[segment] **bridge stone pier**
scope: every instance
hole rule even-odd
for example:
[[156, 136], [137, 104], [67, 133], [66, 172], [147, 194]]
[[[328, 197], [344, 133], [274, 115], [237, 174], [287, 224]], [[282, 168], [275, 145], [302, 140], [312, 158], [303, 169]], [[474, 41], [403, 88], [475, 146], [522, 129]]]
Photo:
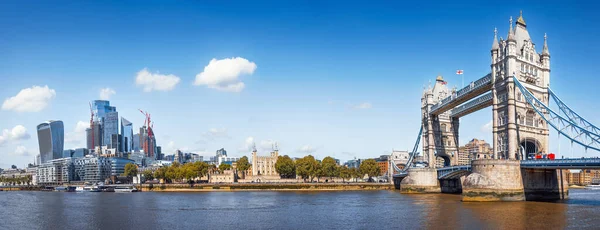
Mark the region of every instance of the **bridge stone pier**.
[[525, 200], [524, 190], [520, 166], [520, 161], [511, 160], [489, 159], [477, 160], [472, 161], [472, 173], [467, 176], [463, 182], [463, 201], [520, 201]]
[[401, 181], [400, 185], [400, 189], [401, 193], [440, 193], [441, 191], [437, 170], [434, 168], [412, 168], [408, 170], [408, 175]]

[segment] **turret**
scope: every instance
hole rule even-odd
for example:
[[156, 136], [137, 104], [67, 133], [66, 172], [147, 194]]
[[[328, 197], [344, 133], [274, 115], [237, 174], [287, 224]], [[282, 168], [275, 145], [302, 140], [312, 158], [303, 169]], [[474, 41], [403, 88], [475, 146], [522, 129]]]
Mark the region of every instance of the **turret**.
[[509, 20], [509, 30], [507, 40], [509, 42], [514, 42], [516, 41], [515, 38], [513, 26], [513, 22], [512, 15]]
[[492, 64], [495, 64], [497, 60], [498, 57], [499, 45], [497, 38], [497, 28], [495, 28], [494, 31], [494, 37], [491, 50], [492, 56]]
[[548, 35], [544, 34], [544, 43], [542, 53], [542, 57], [546, 57], [549, 58], [550, 56], [549, 50], [548, 49], [547, 40], [547, 36]]

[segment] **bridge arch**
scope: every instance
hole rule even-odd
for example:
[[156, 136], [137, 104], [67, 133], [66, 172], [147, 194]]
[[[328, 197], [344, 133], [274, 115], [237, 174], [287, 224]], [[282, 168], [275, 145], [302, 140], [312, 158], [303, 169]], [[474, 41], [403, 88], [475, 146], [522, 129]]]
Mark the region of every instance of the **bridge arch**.
[[529, 137], [525, 138], [522, 138], [520, 142], [519, 143], [520, 147], [521, 159], [527, 159], [529, 158], [531, 154], [535, 154], [539, 152], [540, 150], [540, 143], [537, 139]]

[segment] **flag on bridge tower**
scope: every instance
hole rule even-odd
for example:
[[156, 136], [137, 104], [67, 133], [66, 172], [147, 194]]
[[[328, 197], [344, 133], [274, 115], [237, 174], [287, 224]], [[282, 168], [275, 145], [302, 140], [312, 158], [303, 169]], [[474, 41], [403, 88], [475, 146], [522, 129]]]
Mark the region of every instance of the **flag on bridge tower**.
[[462, 75], [463, 74], [463, 70], [457, 70], [456, 73], [458, 75]]

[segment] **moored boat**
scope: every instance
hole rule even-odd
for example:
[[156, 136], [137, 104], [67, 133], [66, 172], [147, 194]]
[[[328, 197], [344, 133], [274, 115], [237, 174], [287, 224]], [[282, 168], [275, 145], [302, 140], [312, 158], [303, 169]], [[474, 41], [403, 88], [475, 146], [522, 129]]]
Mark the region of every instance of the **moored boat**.
[[594, 190], [600, 190], [600, 184], [592, 184], [585, 186], [585, 189]]
[[137, 189], [133, 186], [118, 186], [114, 188], [114, 191], [117, 192], [121, 193], [130, 192], [137, 192]]
[[66, 192], [74, 192], [76, 191], [76, 187], [72, 186], [59, 186], [54, 188], [55, 191]]

